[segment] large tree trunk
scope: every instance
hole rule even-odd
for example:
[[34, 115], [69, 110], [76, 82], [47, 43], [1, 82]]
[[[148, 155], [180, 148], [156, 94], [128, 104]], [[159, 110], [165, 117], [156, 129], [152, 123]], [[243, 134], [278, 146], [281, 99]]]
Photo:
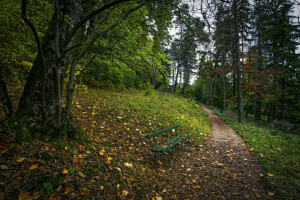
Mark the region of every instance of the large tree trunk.
[[[50, 117], [54, 118], [54, 122], [57, 121], [56, 117], [58, 117], [61, 108], [61, 92], [60, 90], [61, 86], [60, 82], [62, 74], [62, 70], [67, 61], [68, 53], [66, 53], [59, 63], [56, 52], [57, 46], [57, 41], [55, 40], [57, 32], [54, 31], [57, 24], [55, 22], [57, 15], [54, 15], [49, 25], [49, 27], [43, 39], [42, 48], [44, 53], [45, 71], [45, 108]], [[34, 127], [38, 128], [42, 126], [43, 119], [41, 110], [42, 106], [42, 90], [43, 82], [41, 78], [43, 73], [42, 66], [42, 58], [39, 52], [34, 62], [28, 78], [22, 95], [19, 104], [18, 113], [29, 116], [28, 120], [30, 123], [30, 127]], [[64, 15], [69, 17], [71, 19], [70, 23], [65, 23], [65, 19], [60, 18], [59, 22], [60, 36], [59, 34], [60, 44], [68, 43], [64, 46], [60, 46], [61, 52], [66, 52], [66, 50], [70, 48], [72, 42], [67, 43], [65, 39], [69, 38], [72, 27], [75, 24], [82, 18], [85, 13], [87, 3], [83, 0], [72, 0], [65, 4], [63, 9]], [[55, 110], [59, 105], [60, 108]], [[53, 124], [56, 126], [60, 124]]]

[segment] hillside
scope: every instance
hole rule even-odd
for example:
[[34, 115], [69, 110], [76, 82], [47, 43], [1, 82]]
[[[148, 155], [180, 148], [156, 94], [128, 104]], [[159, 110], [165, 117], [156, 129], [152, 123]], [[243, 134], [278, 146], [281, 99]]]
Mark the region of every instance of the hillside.
[[[210, 130], [210, 121], [202, 109], [193, 101], [154, 91], [145, 97], [145, 91], [132, 90], [123, 92], [89, 89], [88, 91], [80, 93], [74, 102], [75, 113], [73, 117], [77, 125], [76, 130], [70, 130], [68, 142], [62, 137], [54, 138], [47, 136], [37, 136], [33, 142], [27, 143], [14, 144], [11, 137], [7, 137], [6, 143], [1, 146], [1, 186], [4, 190], [3, 195], [11, 199], [32, 197], [36, 199], [55, 199], [64, 199], [68, 198], [75, 199], [89, 199], [93, 196], [97, 199], [134, 198], [138, 199], [147, 198], [154, 198], [164, 196], [182, 196], [186, 189], [193, 186], [188, 184], [184, 191], [177, 190], [181, 186], [175, 187], [169, 183], [193, 174], [187, 170], [188, 163], [194, 160], [191, 154], [205, 139]], [[175, 148], [173, 163], [175, 168], [171, 168], [168, 161], [161, 159], [154, 159], [154, 155], [150, 150], [153, 145], [153, 140], [147, 139], [146, 135], [152, 131], [172, 127], [174, 123], [182, 125], [175, 132], [180, 135], [191, 134], [191, 138]], [[170, 132], [169, 137], [174, 133]]]

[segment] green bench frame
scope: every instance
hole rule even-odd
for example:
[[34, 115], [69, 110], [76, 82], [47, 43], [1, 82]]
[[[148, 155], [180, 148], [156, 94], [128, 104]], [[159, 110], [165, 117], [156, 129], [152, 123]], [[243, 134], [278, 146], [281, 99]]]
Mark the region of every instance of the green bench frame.
[[147, 135], [147, 138], [152, 138], [153, 136], [155, 147], [150, 150], [153, 152], [155, 152], [155, 158], [157, 157], [157, 153], [163, 153], [167, 151], [170, 151], [171, 153], [169, 160], [171, 166], [173, 167], [171, 161], [173, 154], [172, 148], [174, 147], [186, 139], [189, 138], [190, 134], [188, 134], [183, 137], [180, 135], [177, 136], [169, 140], [163, 144], [161, 144], [158, 146], [157, 147], [156, 136], [157, 136], [170, 131], [179, 127], [181, 126], [179, 125], [177, 125], [175, 126], [155, 132], [152, 129], [152, 133]]

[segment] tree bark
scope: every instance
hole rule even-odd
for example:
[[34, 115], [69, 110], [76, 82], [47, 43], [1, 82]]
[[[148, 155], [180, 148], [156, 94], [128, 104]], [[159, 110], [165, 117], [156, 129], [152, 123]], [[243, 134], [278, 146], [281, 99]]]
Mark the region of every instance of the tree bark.
[[[39, 51], [35, 59], [23, 92], [19, 102], [18, 113], [29, 116], [28, 120], [30, 123], [30, 127], [38, 128], [42, 126], [43, 118], [41, 111], [43, 102], [42, 96], [43, 90], [43, 83], [45, 83], [45, 108], [48, 114], [54, 118], [58, 117], [55, 114], [55, 112], [60, 114], [61, 105], [59, 109], [58, 107], [61, 102], [61, 84], [60, 84], [62, 68], [66, 65], [67, 59], [69, 53], [62, 53], [63, 57], [59, 58], [59, 63], [56, 50], [57, 46], [57, 39], [55, 28], [57, 25], [56, 19], [57, 16], [55, 12], [50, 22], [48, 30], [46, 32], [41, 45], [42, 51]], [[69, 16], [71, 20], [70, 24], [65, 22], [64, 19], [59, 19], [59, 25], [60, 33], [59, 37], [63, 41], [58, 41], [61, 45], [69, 35], [72, 28], [72, 24], [76, 24], [82, 17], [86, 11], [87, 6], [87, 2], [83, 0], [73, 0], [68, 3], [64, 9], [65, 15]], [[66, 52], [71, 47], [72, 41], [65, 46], [61, 46], [60, 48], [62, 52]], [[44, 74], [45, 76], [45, 80], [41, 79]], [[45, 63], [45, 68], [41, 67]], [[58, 108], [57, 112], [54, 109]], [[54, 126], [60, 125], [58, 123]], [[44, 51], [44, 54], [40, 53]], [[42, 61], [44, 56], [44, 62]], [[59, 121], [57, 119], [53, 121]]]
[[234, 24], [234, 29], [235, 39], [234, 37], [235, 43], [235, 64], [237, 79], [237, 84], [238, 102], [238, 122], [242, 122], [243, 120], [243, 103], [242, 84], [242, 78], [240, 60], [239, 40], [239, 34], [238, 15], [237, 0], [234, 0], [233, 2], [233, 6]]
[[[258, 5], [257, 7], [258, 9], [258, 20], [256, 24], [256, 26], [258, 34], [258, 40], [257, 49], [258, 47], [257, 54], [256, 73], [255, 80], [257, 84], [261, 81], [261, 72], [263, 63], [262, 46], [262, 39], [261, 20], [262, 14], [260, 1], [257, 1]], [[261, 92], [259, 91], [260, 87], [258, 84], [255, 88], [255, 99], [254, 116], [254, 120], [257, 121], [261, 120]]]
[[214, 106], [212, 105], [214, 105], [213, 102], [213, 82], [212, 84], [213, 74], [212, 64], [211, 55], [211, 51], [210, 53], [210, 63], [209, 78], [209, 82], [210, 96], [210, 105]]
[[181, 20], [180, 23], [180, 44], [179, 48], [178, 63], [176, 75], [174, 86], [173, 91], [174, 94], [176, 91], [177, 83], [178, 79], [179, 71], [181, 67], [181, 56], [182, 44], [182, 40], [183, 28]]
[[9, 118], [13, 116], [13, 111], [12, 106], [8, 93], [6, 83], [5, 83], [2, 71], [4, 69], [0, 68], [0, 96], [4, 111], [6, 118]]

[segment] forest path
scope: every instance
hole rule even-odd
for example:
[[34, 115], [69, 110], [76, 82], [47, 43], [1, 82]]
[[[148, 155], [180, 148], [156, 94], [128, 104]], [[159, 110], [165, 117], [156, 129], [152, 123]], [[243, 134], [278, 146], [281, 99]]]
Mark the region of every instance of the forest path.
[[200, 151], [203, 156], [207, 156], [206, 167], [202, 169], [205, 170], [202, 174], [207, 174], [204, 189], [213, 193], [213, 199], [268, 199], [267, 193], [267, 189], [264, 184], [262, 177], [263, 171], [256, 157], [250, 152], [243, 139], [228, 125], [219, 117], [215, 115], [212, 111], [208, 109], [203, 105], [201, 105], [202, 109], [207, 112], [211, 120], [212, 132], [209, 140], [204, 143]]

